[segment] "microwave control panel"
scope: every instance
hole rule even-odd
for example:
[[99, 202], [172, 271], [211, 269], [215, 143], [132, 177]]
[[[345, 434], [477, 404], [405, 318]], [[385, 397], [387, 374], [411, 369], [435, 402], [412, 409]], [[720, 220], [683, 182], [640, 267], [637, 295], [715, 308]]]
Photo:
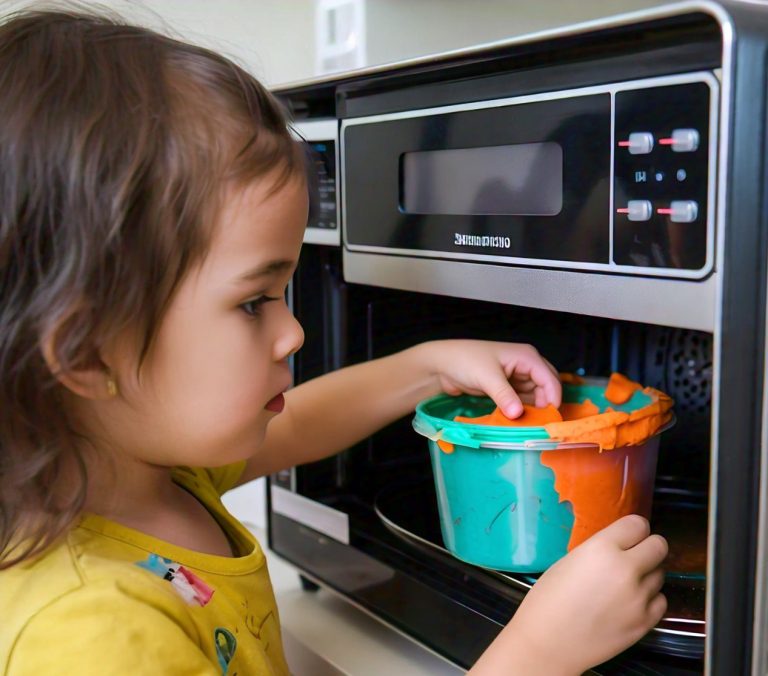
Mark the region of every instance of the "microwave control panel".
[[613, 261], [619, 265], [642, 267], [670, 266], [678, 269], [703, 270], [707, 263], [710, 179], [709, 153], [710, 87], [704, 81], [684, 84], [619, 91], [614, 96], [613, 223]]
[[718, 79], [708, 70], [552, 92], [347, 119], [341, 125], [341, 160], [344, 188], [342, 212], [344, 246], [349, 251], [491, 263], [498, 265], [529, 266], [675, 278], [704, 279], [714, 268]]

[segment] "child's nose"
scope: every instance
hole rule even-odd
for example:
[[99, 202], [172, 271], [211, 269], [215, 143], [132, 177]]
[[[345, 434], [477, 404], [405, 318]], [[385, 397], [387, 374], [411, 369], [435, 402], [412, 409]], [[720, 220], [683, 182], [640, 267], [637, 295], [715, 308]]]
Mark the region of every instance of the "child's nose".
[[274, 357], [276, 361], [281, 361], [287, 358], [299, 350], [303, 344], [305, 335], [301, 325], [287, 307], [286, 312], [285, 322], [281, 330], [280, 334], [274, 345]]

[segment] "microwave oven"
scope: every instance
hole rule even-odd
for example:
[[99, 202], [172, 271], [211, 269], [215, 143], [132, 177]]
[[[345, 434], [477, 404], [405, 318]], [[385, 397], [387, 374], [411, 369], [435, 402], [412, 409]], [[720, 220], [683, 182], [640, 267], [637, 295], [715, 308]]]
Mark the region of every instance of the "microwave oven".
[[[757, 2], [683, 2], [444, 54], [281, 86], [275, 92], [292, 112], [296, 132], [313, 152], [315, 205], [289, 298], [308, 340], [293, 362], [296, 383], [433, 338], [467, 337], [532, 343], [562, 371], [603, 376], [617, 370], [673, 396], [678, 423], [662, 437], [651, 521], [670, 543], [665, 589], [670, 605], [664, 620], [636, 645], [594, 671], [600, 674], [764, 674], [768, 668], [765, 633], [768, 406], [765, 394], [768, 211], [765, 206], [767, 7]], [[427, 445], [404, 418], [333, 458], [276, 474], [268, 480], [268, 546], [299, 569], [307, 588], [326, 587], [459, 666], [470, 667], [512, 615], [536, 577], [478, 568], [452, 557], [442, 543]]]

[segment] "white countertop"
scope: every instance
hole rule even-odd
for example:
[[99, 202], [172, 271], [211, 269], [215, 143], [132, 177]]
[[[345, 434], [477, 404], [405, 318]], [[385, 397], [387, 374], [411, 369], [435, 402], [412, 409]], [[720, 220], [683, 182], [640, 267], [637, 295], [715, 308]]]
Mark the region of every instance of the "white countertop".
[[297, 569], [266, 547], [266, 533], [261, 529], [254, 529], [254, 533], [264, 547], [278, 605], [287, 660], [294, 676], [426, 676], [457, 676], [466, 672], [381, 622], [336, 594], [324, 588], [315, 592], [303, 591]]

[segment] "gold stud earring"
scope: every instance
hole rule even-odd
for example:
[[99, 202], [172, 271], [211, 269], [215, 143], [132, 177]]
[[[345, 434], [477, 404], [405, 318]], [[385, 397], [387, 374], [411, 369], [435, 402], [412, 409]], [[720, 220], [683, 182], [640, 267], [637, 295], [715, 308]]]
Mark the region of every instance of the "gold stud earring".
[[114, 397], [118, 394], [118, 390], [116, 381], [110, 376], [107, 381], [107, 391], [110, 398]]

